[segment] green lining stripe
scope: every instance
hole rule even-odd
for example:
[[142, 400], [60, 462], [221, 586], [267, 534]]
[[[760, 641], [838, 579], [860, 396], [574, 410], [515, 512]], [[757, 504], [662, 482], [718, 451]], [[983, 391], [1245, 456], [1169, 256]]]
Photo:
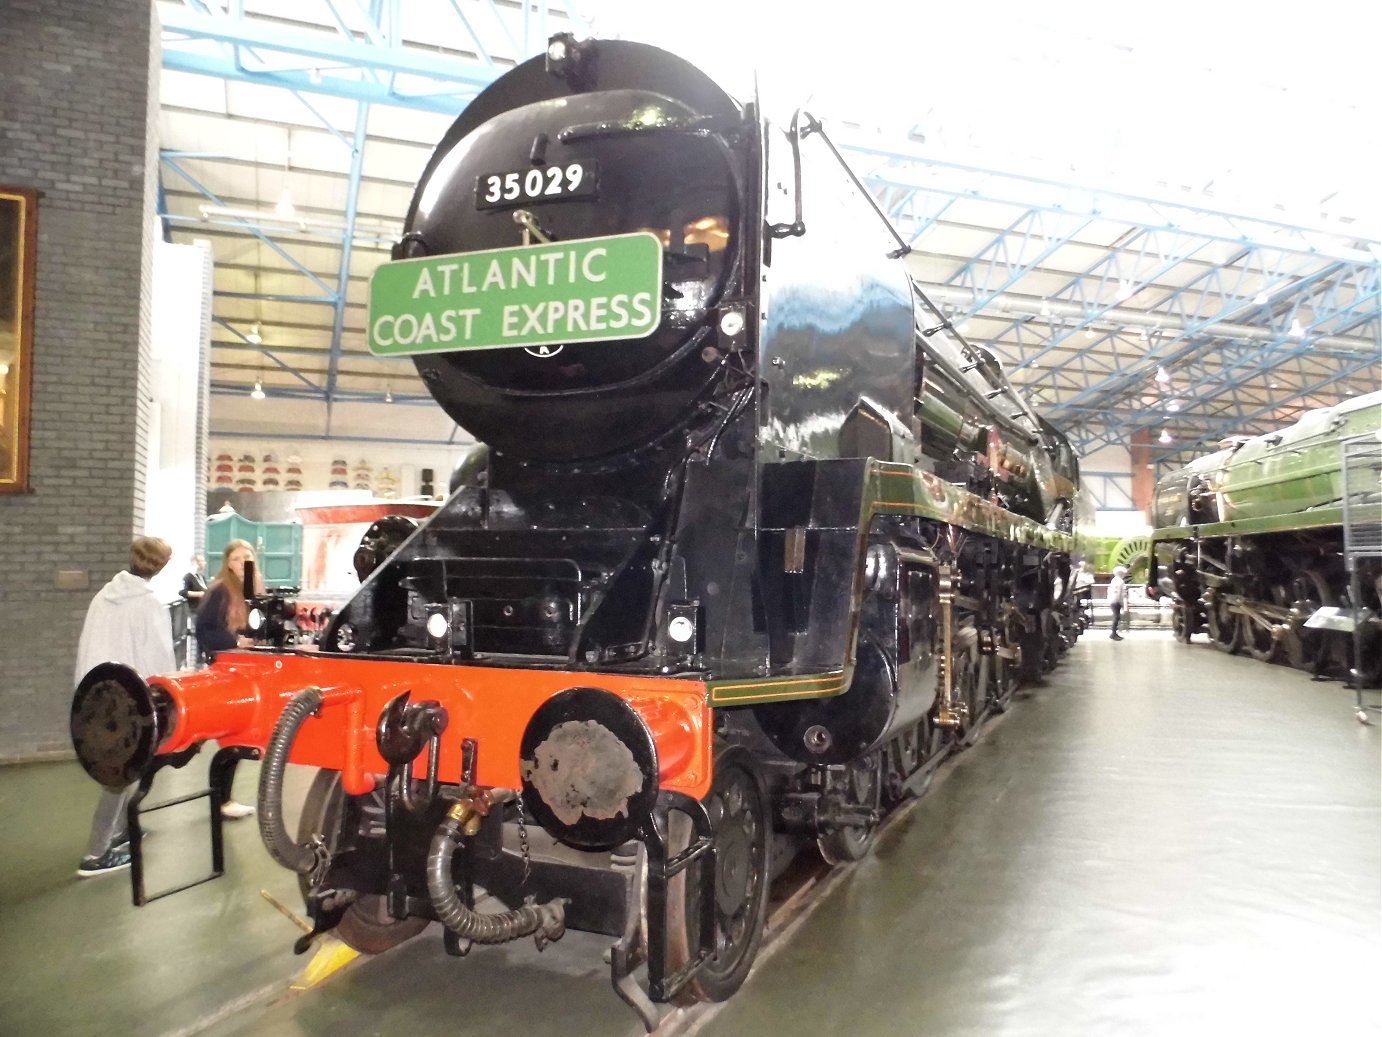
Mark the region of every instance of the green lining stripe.
[[[973, 532], [1000, 537], [1019, 543], [1067, 551], [1074, 550], [1074, 536], [1053, 530], [1030, 519], [1005, 510], [958, 487], [904, 465], [875, 461], [870, 467], [863, 505], [865, 523], [875, 513], [894, 513], [912, 508], [925, 517], [952, 524]], [[907, 479], [910, 500], [891, 499], [900, 497], [898, 479]], [[883, 478], [892, 479], [885, 492], [882, 483]]]
[[709, 682], [710, 702], [714, 705], [777, 701], [785, 699], [801, 699], [833, 696], [844, 690], [844, 671], [835, 671], [830, 673], [817, 675], [718, 681]]

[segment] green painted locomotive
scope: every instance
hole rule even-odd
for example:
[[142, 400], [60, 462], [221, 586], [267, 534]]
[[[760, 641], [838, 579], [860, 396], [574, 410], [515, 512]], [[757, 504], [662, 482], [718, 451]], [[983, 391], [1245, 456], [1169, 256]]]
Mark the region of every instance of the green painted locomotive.
[[1309, 412], [1295, 424], [1273, 433], [1224, 441], [1219, 451], [1199, 458], [1159, 480], [1154, 507], [1151, 556], [1153, 593], [1164, 591], [1174, 596], [1176, 634], [1184, 642], [1203, 629], [1213, 644], [1230, 653], [1244, 651], [1263, 661], [1280, 659], [1319, 675], [1349, 676], [1362, 686], [1375, 686], [1382, 677], [1382, 621], [1379, 617], [1379, 594], [1382, 590], [1382, 391]]

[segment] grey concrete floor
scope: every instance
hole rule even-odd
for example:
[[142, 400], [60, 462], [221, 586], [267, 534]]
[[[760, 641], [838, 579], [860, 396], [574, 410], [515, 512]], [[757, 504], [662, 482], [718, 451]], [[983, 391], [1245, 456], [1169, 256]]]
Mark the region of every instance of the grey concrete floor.
[[[1341, 1037], [1382, 1032], [1382, 764], [1378, 729], [1353, 719], [1353, 692], [1286, 669], [1223, 655], [1202, 643], [1184, 647], [1154, 629], [1115, 644], [1097, 630], [1080, 643], [1046, 686], [1031, 690], [884, 835], [872, 856], [834, 879], [832, 891], [758, 966], [741, 992], [698, 1024], [703, 1037], [735, 1034], [1095, 1037], [1304, 1033]], [[447, 959], [434, 929], [388, 954], [355, 963], [318, 988], [290, 997], [286, 987], [306, 963], [289, 952], [297, 931], [257, 895], [262, 887], [297, 908], [295, 882], [263, 854], [252, 822], [226, 826], [231, 876], [136, 911], [124, 877], [74, 877], [95, 791], [73, 763], [0, 769], [0, 1034], [214, 1035], [431, 1034], [636, 1035], [642, 1030], [609, 989], [601, 939], [574, 932], [539, 957], [528, 942]], [[205, 860], [195, 816], [170, 813], [152, 822], [151, 867], [194, 872]], [[236, 781], [246, 799], [255, 777], [251, 763]]]

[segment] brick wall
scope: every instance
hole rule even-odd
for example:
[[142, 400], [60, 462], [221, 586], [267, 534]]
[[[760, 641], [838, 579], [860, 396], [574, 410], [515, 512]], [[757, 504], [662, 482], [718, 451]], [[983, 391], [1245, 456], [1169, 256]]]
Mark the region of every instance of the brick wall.
[[[66, 732], [75, 642], [90, 596], [127, 561], [129, 539], [143, 524], [144, 464], [149, 413], [147, 401], [152, 215], [156, 171], [157, 46], [150, 0], [0, 0], [0, 182], [39, 189], [37, 307], [35, 327], [30, 495], [0, 496], [0, 735], [0, 761], [71, 751]], [[59, 569], [86, 571], [91, 584], [87, 590], [57, 590], [54, 576]]]

